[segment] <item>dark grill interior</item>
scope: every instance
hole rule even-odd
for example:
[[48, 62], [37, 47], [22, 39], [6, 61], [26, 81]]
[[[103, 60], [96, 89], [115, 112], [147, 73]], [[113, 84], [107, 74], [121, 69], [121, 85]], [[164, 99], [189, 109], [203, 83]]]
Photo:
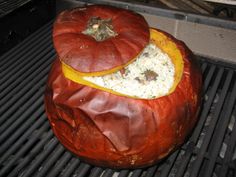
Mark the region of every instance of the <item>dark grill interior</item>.
[[34, 32], [42, 26], [50, 21], [55, 15], [55, 0], [43, 0], [45, 1], [39, 0], [0, 0], [0, 27], [1, 25], [0, 32], [0, 55], [7, 51], [20, 42], [28, 36]]
[[4, 15], [11, 12], [12, 11], [21, 6], [25, 4], [29, 1], [31, 0], [7, 0], [9, 1], [0, 0], [0, 12], [4, 14]]
[[204, 84], [203, 105], [200, 115], [200, 119], [192, 135], [184, 145], [161, 163], [145, 169], [127, 170], [118, 171], [91, 166], [82, 162], [65, 149], [54, 136], [51, 130], [44, 111], [43, 96], [46, 81], [51, 62], [55, 59], [55, 53], [51, 41], [51, 24], [47, 24], [14, 48], [0, 57], [0, 66], [1, 70], [0, 77], [0, 116], [0, 177], [11, 177], [15, 176], [28, 177], [34, 176], [41, 177], [47, 176], [52, 177], [56, 176], [91, 177], [152, 177], [156, 176], [160, 177], [173, 176], [184, 177], [207, 176], [236, 176], [236, 109], [235, 105], [236, 93], [236, 73], [235, 68], [209, 61], [209, 60], [199, 57], [204, 78]]

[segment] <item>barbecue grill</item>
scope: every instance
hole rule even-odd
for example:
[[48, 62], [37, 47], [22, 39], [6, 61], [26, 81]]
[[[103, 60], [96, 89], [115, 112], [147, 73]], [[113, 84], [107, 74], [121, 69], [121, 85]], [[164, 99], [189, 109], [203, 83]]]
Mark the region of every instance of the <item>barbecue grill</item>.
[[236, 98], [236, 65], [231, 63], [216, 61], [212, 59], [196, 55], [201, 65], [204, 83], [203, 92], [203, 102], [199, 120], [193, 132], [184, 145], [161, 162], [148, 168], [127, 170], [116, 170], [97, 167], [85, 163], [68, 151], [61, 145], [53, 134], [46, 116], [44, 108], [43, 97], [47, 76], [51, 65], [56, 55], [53, 47], [51, 38], [52, 22], [49, 22], [22, 42], [0, 57], [0, 66], [1, 70], [0, 77], [0, 171], [0, 177], [12, 177], [16, 176], [27, 177], [35, 176], [40, 177], [53, 177], [57, 176], [64, 177], [151, 177], [158, 176], [159, 177], [176, 176], [181, 177], [186, 176], [195, 177], [199, 176], [230, 177], [236, 177], [236, 106], [235, 102]]
[[55, 0], [47, 0], [43, 1], [37, 0], [10, 0], [6, 1], [0, 0], [0, 27], [1, 25], [0, 32], [0, 54], [7, 51], [26, 37], [30, 34], [35, 31], [41, 26], [46, 23], [50, 20], [55, 16]]

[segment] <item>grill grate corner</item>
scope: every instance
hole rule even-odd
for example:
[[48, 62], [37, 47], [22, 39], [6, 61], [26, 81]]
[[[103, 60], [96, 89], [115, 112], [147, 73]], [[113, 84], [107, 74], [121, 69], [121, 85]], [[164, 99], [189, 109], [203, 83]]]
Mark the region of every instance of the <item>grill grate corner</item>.
[[0, 150], [0, 177], [12, 177], [16, 176], [27, 177], [35, 176], [40, 177], [48, 176], [53, 177], [57, 176], [62, 177], [74, 176], [79, 177], [149, 177], [159, 176], [161, 177], [172, 176], [180, 177], [215, 176], [236, 176], [236, 108], [235, 104], [236, 94], [236, 68], [214, 63], [210, 60], [199, 57], [204, 80], [204, 87], [203, 104], [199, 121], [191, 136], [185, 144], [166, 159], [157, 165], [145, 169], [123, 170], [119, 171], [92, 166], [84, 163], [74, 156], [63, 147], [54, 136], [51, 130], [44, 111], [43, 102], [43, 94], [46, 80], [50, 65], [55, 56], [55, 52], [52, 46], [50, 35], [51, 35], [51, 22], [33, 34], [11, 50], [0, 57], [0, 66], [1, 70], [0, 77]]

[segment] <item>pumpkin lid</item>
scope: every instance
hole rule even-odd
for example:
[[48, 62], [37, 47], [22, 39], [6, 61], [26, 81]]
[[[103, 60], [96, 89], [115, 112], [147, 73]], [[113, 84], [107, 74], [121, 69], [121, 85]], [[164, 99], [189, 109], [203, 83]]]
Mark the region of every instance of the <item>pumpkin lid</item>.
[[[136, 61], [135, 61], [128, 66], [123, 68], [125, 71], [121, 70], [114, 73], [109, 74], [102, 76], [94, 77], [94, 75], [91, 77], [87, 77], [86, 75], [82, 75], [72, 68], [62, 62], [62, 66], [61, 64], [62, 71], [65, 77], [70, 80], [79, 84], [88, 86], [96, 89], [105, 91], [116, 95], [128, 97], [138, 99], [154, 99], [169, 95], [174, 92], [177, 86], [181, 80], [184, 70], [184, 61], [189, 52], [185, 45], [181, 42], [174, 38], [166, 32], [156, 29], [152, 28], [150, 31], [150, 42], [141, 53]], [[132, 67], [127, 70], [130, 65]], [[125, 72], [122, 75], [121, 72]]]
[[109, 6], [99, 5], [93, 5], [89, 6], [63, 11], [57, 18], [54, 24], [53, 33], [53, 38], [54, 46], [60, 59], [62, 62], [85, 75], [93, 73], [96, 75], [101, 75], [113, 72], [120, 69], [135, 59], [135, 58], [144, 48], [148, 44], [150, 35], [148, 24], [142, 16], [132, 11]]

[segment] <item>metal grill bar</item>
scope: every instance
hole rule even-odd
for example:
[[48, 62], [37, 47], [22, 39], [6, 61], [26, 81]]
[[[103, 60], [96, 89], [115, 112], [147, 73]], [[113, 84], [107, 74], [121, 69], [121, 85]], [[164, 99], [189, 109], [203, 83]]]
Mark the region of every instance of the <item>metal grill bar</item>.
[[206, 93], [209, 86], [210, 82], [213, 78], [214, 70], [215, 72], [216, 67], [214, 64], [210, 69], [204, 81], [204, 85], [203, 89], [205, 94], [210, 96], [208, 96], [208, 100], [204, 103], [203, 102], [202, 109], [203, 109], [199, 120], [197, 126], [196, 126], [192, 136], [190, 139], [190, 142], [187, 149], [189, 149], [186, 153], [177, 172], [176, 176], [178, 177], [182, 177], [183, 176], [187, 166], [188, 165], [192, 154], [194, 149], [189, 147], [194, 146], [197, 143], [198, 139], [207, 117], [213, 101], [215, 95], [218, 87], [220, 83], [221, 78], [223, 74], [223, 70], [217, 74], [214, 84], [210, 93], [211, 94], [208, 94]]
[[11, 1], [7, 0], [9, 1], [4, 1], [0, 3], [0, 9], [6, 12], [8, 12], [14, 10], [14, 9], [23, 5], [30, 1], [31, 0], [9, 0]]
[[[25, 133], [21, 135], [20, 139], [19, 137], [20, 135], [17, 133], [22, 130], [20, 130], [17, 132], [16, 132], [8, 139], [3, 143], [2, 144], [1, 150], [1, 154], [3, 154], [0, 160], [0, 163], [3, 163], [10, 155], [15, 153], [18, 149], [25, 141], [31, 134], [34, 130], [38, 128], [45, 120], [41, 117], [40, 118], [42, 119], [37, 119], [39, 120], [34, 123]], [[18, 140], [16, 139], [19, 138]], [[12, 146], [13, 145], [15, 146]]]
[[9, 177], [13, 177], [18, 175], [16, 174], [19, 174], [21, 170], [29, 164], [36, 155], [40, 153], [41, 150], [47, 141], [49, 141], [53, 136], [53, 134], [51, 130], [50, 132], [46, 134], [42, 140], [30, 151], [28, 156], [21, 161], [9, 175]]
[[40, 168], [40, 172], [36, 173], [38, 174], [33, 176], [39, 177], [43, 177], [47, 175], [46, 174], [48, 171], [59, 158], [62, 153], [63, 153], [64, 149], [60, 144], [59, 144], [53, 153], [53, 154], [48, 157], [48, 160], [43, 163], [41, 169]]
[[[69, 160], [71, 159], [72, 155], [71, 153], [67, 152], [65, 152], [63, 156], [59, 159], [58, 158], [58, 162], [52, 170], [47, 176], [50, 177], [56, 177], [60, 172], [60, 171]], [[46, 172], [47, 174], [47, 171]]]
[[[5, 83], [6, 85], [11, 82], [12, 82], [13, 79], [15, 79], [15, 77], [20, 76], [24, 71], [29, 69], [31, 65], [38, 61], [36, 60], [31, 60], [36, 57], [38, 59], [42, 58], [42, 55], [44, 55], [44, 53], [41, 53], [36, 47], [35, 50], [33, 50], [29, 51], [26, 55], [18, 60], [12, 65], [6, 69], [2, 72], [2, 76], [0, 82], [1, 83]], [[51, 45], [45, 42], [47, 41], [41, 41], [37, 46], [42, 48], [44, 49], [46, 49]], [[8, 81], [7, 84], [6, 82], [6, 80]], [[48, 38], [45, 39], [49, 39], [49, 36]], [[18, 72], [13, 72], [16, 71]], [[3, 86], [2, 88], [4, 88]]]
[[75, 175], [76, 173], [76, 176], [81, 177], [86, 177], [88, 173], [90, 168], [91, 168], [91, 166], [87, 164], [81, 163], [76, 171]]
[[[44, 113], [43, 96], [47, 76], [51, 63], [55, 57], [55, 52], [52, 46], [51, 37], [51, 22], [32, 35], [22, 43], [9, 52], [0, 57], [0, 66], [1, 70], [0, 85], [0, 116], [0, 176], [9, 177], [17, 176], [28, 177], [34, 176], [41, 177], [48, 176], [52, 177], [56, 176], [65, 177], [70, 176], [87, 177], [151, 177], [158, 176], [162, 177], [171, 176], [177, 176], [181, 177], [185, 175], [194, 176], [212, 176], [215, 174], [223, 176], [236, 174], [236, 170], [235, 163], [232, 158], [235, 152], [236, 138], [236, 122], [231, 120], [236, 114], [235, 100], [236, 98], [236, 80], [235, 82], [236, 71], [232, 68], [228, 68], [199, 57], [204, 78], [203, 103], [199, 121], [189, 140], [184, 145], [165, 160], [158, 164], [148, 168], [132, 170], [120, 170], [105, 169], [82, 163], [61, 145], [54, 136]], [[223, 157], [219, 155], [224, 142], [227, 146]], [[231, 121], [231, 130], [228, 129], [229, 125]]]
[[[2, 89], [14, 81], [15, 82], [26, 75], [28, 75], [26, 74], [33, 71], [33, 69], [37, 66], [33, 66], [36, 64], [34, 60], [30, 61], [27, 61], [27, 58], [26, 60], [13, 69], [8, 71], [5, 75], [3, 72], [3, 76], [0, 82], [0, 83], [4, 85], [2, 85]], [[34, 56], [33, 54], [31, 59], [30, 57], [29, 60], [30, 60], [35, 57], [35, 60], [40, 59], [40, 58], [42, 54], [36, 54], [38, 53], [34, 54], [39, 56]], [[42, 61], [39, 60], [38, 63], [39, 63], [38, 66], [40, 66]], [[46, 56], [52, 53], [51, 51], [50, 53], [46, 55]], [[28, 73], [25, 73], [26, 72]], [[14, 75], [11, 75], [12, 74]]]
[[[5, 121], [10, 116], [18, 109], [20, 115], [23, 111], [30, 108], [27, 108], [27, 104], [29, 105], [33, 103], [34, 99], [33, 101], [32, 95], [34, 98], [37, 94], [34, 93], [37, 92], [36, 87], [33, 87], [32, 90], [30, 90], [24, 94], [24, 92], [23, 91], [27, 90], [25, 89], [14, 96], [13, 98], [9, 100], [8, 104], [3, 105], [1, 111], [5, 109], [7, 109], [7, 111], [2, 114], [2, 118], [0, 122], [1, 123]], [[45, 82], [46, 81], [46, 77], [45, 77], [41, 80]], [[40, 83], [35, 86], [38, 86], [43, 83], [40, 82]], [[43, 87], [41, 90], [41, 94], [43, 91]], [[17, 100], [19, 99], [17, 98], [23, 98], [21, 99]], [[20, 106], [20, 110], [19, 108]]]
[[210, 69], [209, 73], [208, 73], [206, 78], [204, 82], [203, 90], [204, 94], [209, 86], [211, 80], [216, 68], [217, 67], [213, 65]]
[[145, 175], [147, 177], [153, 177], [155, 172], [157, 168], [157, 166], [153, 166], [153, 167], [148, 168]]
[[[20, 157], [22, 157], [22, 154], [25, 154], [29, 149], [37, 140], [37, 139], [40, 135], [40, 133], [41, 133], [47, 129], [48, 129], [48, 125], [46, 122], [43, 127], [37, 132], [35, 134], [33, 138], [32, 138], [28, 141], [27, 142], [24, 146], [24, 147], [20, 149], [20, 152], [19, 150], [9, 162], [8, 160], [8, 164], [1, 170], [0, 175], [1, 176], [10, 170], [11, 168]], [[1, 160], [4, 159], [3, 157]], [[6, 157], [5, 155], [4, 157]]]
[[[207, 168], [207, 170], [205, 174], [206, 177], [211, 175], [210, 174], [213, 172], [214, 165], [215, 167], [215, 162], [217, 159], [218, 153], [222, 144], [222, 141], [225, 134], [226, 127], [228, 126], [228, 122], [230, 118], [231, 113], [234, 105], [236, 94], [236, 82], [233, 89], [233, 90], [229, 96], [229, 102], [226, 102], [223, 108], [222, 107], [221, 116], [219, 106], [220, 108], [222, 103], [223, 104], [224, 99], [222, 99], [228, 97], [227, 96], [226, 94], [231, 92], [228, 91], [233, 75], [233, 73], [231, 70], [228, 74], [222, 90], [222, 97], [223, 98], [218, 101], [220, 102], [217, 106], [215, 114], [220, 116], [218, 122], [218, 127], [217, 127], [214, 129], [212, 128], [215, 132], [215, 133], [212, 138], [209, 136], [213, 134], [213, 131], [209, 132], [211, 133], [208, 132], [206, 138], [203, 140], [209, 141], [207, 142], [212, 141], [212, 145], [210, 149], [210, 157], [209, 162], [206, 168]], [[216, 119], [212, 120], [210, 127], [215, 125], [217, 120]], [[211, 130], [211, 127], [210, 129], [208, 130]]]
[[90, 173], [89, 177], [95, 177], [100, 176], [101, 172], [102, 174], [103, 169], [98, 167], [93, 168], [91, 171], [91, 175]]
[[173, 167], [175, 160], [176, 162], [177, 155], [178, 155], [180, 150], [177, 150], [174, 154], [173, 153], [169, 159], [169, 163], [166, 164], [161, 171], [160, 177], [164, 177], [168, 176], [169, 172], [170, 173], [172, 167]]
[[[21, 126], [20, 126], [22, 123], [22, 121], [26, 121], [21, 117], [26, 116], [30, 116], [25, 114], [24, 114], [11, 125], [8, 127], [10, 128], [6, 130], [8, 131], [3, 132], [2, 136], [1, 137], [1, 145], [2, 143], [1, 153], [5, 151], [21, 134], [19, 133], [22, 133], [26, 131], [26, 129], [29, 133], [30, 134], [31, 132], [29, 131], [33, 131], [35, 127], [33, 126], [32, 125], [33, 122], [36, 121], [35, 119], [40, 116], [43, 112], [43, 108], [41, 105], [38, 110], [32, 114], [32, 120], [26, 122], [28, 123]], [[37, 120], [37, 124], [33, 124], [36, 126], [43, 121], [44, 121], [42, 117], [41, 120]], [[29, 134], [26, 134], [26, 139], [28, 135]], [[38, 105], [36, 104], [35, 104], [36, 106]], [[3, 155], [2, 159], [4, 157]], [[19, 127], [18, 129], [16, 128]], [[22, 135], [21, 138], [23, 137]], [[4, 155], [6, 155], [5, 153]], [[14, 131], [15, 130], [17, 131]]]
[[207, 63], [203, 63], [201, 67], [202, 73], [205, 73], [205, 71], [207, 67]]
[[[45, 61], [40, 65], [39, 66], [37, 65], [32, 66], [29, 70], [24, 72], [24, 74], [19, 77], [16, 77], [15, 80], [7, 85], [5, 84], [6, 85], [5, 90], [4, 88], [0, 94], [1, 100], [1, 102], [5, 102], [15, 93], [19, 92], [19, 89], [22, 88], [23, 85], [25, 85], [33, 80], [36, 80], [34, 79], [39, 77], [42, 73], [46, 74], [48, 73], [44, 71], [48, 71], [49, 67], [48, 65], [52, 62], [51, 61], [54, 57], [55, 56], [49, 58], [49, 60]], [[50, 57], [53, 54], [49, 53]], [[30, 76], [29, 73], [32, 73]], [[46, 68], [48, 69], [45, 69]]]
[[0, 56], [0, 68], [2, 71], [7, 68], [11, 65], [26, 53], [37, 45], [37, 41], [38, 43], [41, 37], [42, 39], [43, 35], [43, 34], [48, 35], [49, 35], [48, 32], [50, 30], [52, 22], [50, 22], [44, 26], [39, 30], [29, 36], [29, 37], [22, 41], [20, 45], [17, 45], [14, 47], [8, 52]]
[[[32, 89], [31, 86], [31, 84], [28, 84], [29, 82], [34, 83], [41, 83], [38, 81], [42, 78], [45, 78], [47, 74], [48, 69], [49, 71], [48, 61], [42, 65], [42, 66], [44, 70], [40, 70], [42, 69], [41, 67], [34, 71], [38, 75], [30, 75], [33, 77], [28, 77], [23, 79], [25, 80], [19, 83], [15, 83], [4, 90], [2, 93], [6, 91], [7, 90], [9, 90], [4, 97], [4, 98], [1, 99], [1, 103], [5, 103], [9, 100], [8, 104], [5, 104], [0, 110], [1, 114], [2, 113], [8, 108], [9, 108], [10, 103], [17, 99], [17, 97], [22, 97], [22, 94], [24, 94], [30, 90], [28, 89]], [[32, 90], [31, 92], [35, 91], [36, 90]], [[24, 89], [22, 89], [23, 86]], [[9, 101], [12, 100], [11, 102]], [[20, 87], [21, 85], [22, 87]]]
[[53, 150], [54, 149], [56, 148], [56, 145], [59, 146], [57, 139], [54, 138], [46, 145], [44, 150], [43, 153], [40, 154], [34, 162], [29, 165], [29, 167], [24, 170], [26, 171], [22, 173], [22, 177], [28, 177], [32, 176], [32, 175], [36, 170], [37, 172], [37, 169], [41, 167], [42, 166], [40, 166], [42, 162], [46, 159]]
[[[225, 83], [222, 94], [222, 99], [220, 99], [220, 103], [217, 106], [215, 114], [215, 119], [212, 121], [205, 138], [202, 144], [203, 144], [200, 151], [196, 161], [195, 168], [193, 169], [192, 176], [197, 176], [197, 174], [195, 173], [199, 172], [200, 165], [202, 164], [202, 159], [203, 161], [205, 151], [207, 150], [208, 144], [210, 140], [215, 127], [217, 121], [222, 108], [223, 104], [225, 100], [224, 99], [226, 98], [226, 94], [228, 90], [229, 86], [232, 77], [232, 73], [230, 78], [230, 76], [229, 76], [226, 81], [226, 85]], [[219, 73], [222, 75], [223, 73], [223, 68], [221, 68]], [[217, 82], [220, 82], [220, 78], [219, 81]]]
[[118, 176], [119, 177], [126, 177], [129, 173], [131, 171], [127, 170], [124, 170], [120, 171], [120, 172]]
[[104, 177], [109, 177], [113, 176], [113, 175], [115, 171], [110, 169], [107, 169], [103, 172], [105, 173], [101, 176]]
[[[11, 119], [7, 119], [8, 115], [7, 117], [6, 114], [2, 114], [2, 120], [4, 120], [5, 118], [5, 120], [1, 125], [0, 129], [0, 133], [2, 133], [5, 130], [7, 131], [8, 127], [8, 126], [13, 125], [13, 121], [16, 125], [17, 121], [22, 121], [23, 121], [27, 118], [25, 116], [21, 116], [22, 118], [22, 120], [21, 119], [19, 116], [23, 113], [24, 109], [23, 109], [25, 106], [25, 109], [29, 108], [29, 106], [33, 104], [35, 100], [36, 97], [36, 99], [41, 96], [39, 95], [43, 93], [41, 92], [37, 92], [34, 96], [23, 105], [22, 105], [21, 109], [18, 110], [12, 114]], [[0, 143], [2, 141], [2, 137], [3, 135], [1, 134], [0, 139]], [[36, 105], [35, 109], [37, 109], [37, 106], [39, 105]], [[10, 114], [13, 112], [7, 112]], [[30, 110], [26, 111], [29, 112], [29, 111]], [[9, 110], [11, 110], [10, 108]]]
[[76, 170], [74, 169], [78, 168], [80, 162], [78, 158], [72, 158], [70, 162], [68, 164], [66, 168], [65, 166], [65, 171], [61, 173], [60, 177], [61, 176], [73, 176], [71, 174]]
[[142, 170], [140, 169], [136, 169], [138, 170], [134, 170], [132, 176], [130, 177], [137, 177], [141, 176]]
[[236, 144], [236, 128], [234, 128], [232, 132], [232, 135], [230, 139], [229, 138], [229, 142], [232, 142], [230, 143], [229, 144], [229, 145], [227, 149], [228, 149], [225, 155], [225, 159], [224, 157], [222, 164], [223, 163], [222, 167], [221, 168], [219, 176], [226, 176], [226, 174], [228, 170], [229, 166], [227, 165], [230, 163], [234, 149], [234, 145]]

